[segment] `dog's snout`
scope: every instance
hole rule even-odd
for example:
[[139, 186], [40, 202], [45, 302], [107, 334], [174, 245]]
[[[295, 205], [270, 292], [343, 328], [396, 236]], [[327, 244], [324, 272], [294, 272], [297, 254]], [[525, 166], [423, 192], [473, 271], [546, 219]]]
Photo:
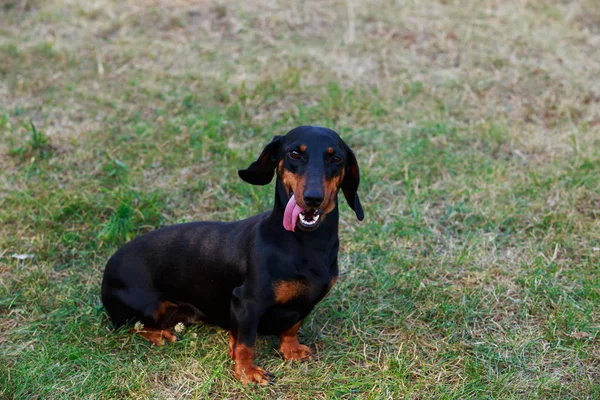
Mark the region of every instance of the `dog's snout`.
[[324, 196], [322, 191], [315, 190], [311, 190], [309, 191], [305, 191], [303, 197], [304, 202], [308, 207], [315, 208], [319, 207], [322, 204]]

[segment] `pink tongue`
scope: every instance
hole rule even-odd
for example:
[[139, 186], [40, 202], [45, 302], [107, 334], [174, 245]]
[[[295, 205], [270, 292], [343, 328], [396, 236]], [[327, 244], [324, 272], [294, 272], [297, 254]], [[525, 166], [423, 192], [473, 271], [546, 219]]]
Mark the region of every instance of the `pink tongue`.
[[303, 211], [302, 208], [297, 205], [294, 194], [292, 195], [289, 200], [286, 206], [284, 213], [283, 221], [283, 225], [286, 230], [294, 232], [297, 223], [298, 215]]

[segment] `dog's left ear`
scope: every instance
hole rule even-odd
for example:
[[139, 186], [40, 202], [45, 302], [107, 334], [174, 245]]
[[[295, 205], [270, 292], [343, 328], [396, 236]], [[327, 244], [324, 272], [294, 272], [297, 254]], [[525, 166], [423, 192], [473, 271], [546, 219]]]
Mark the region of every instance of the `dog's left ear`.
[[275, 136], [272, 140], [263, 150], [259, 158], [255, 161], [245, 170], [238, 170], [238, 175], [245, 181], [254, 185], [266, 185], [272, 181], [275, 168], [279, 159], [279, 149], [282, 136]]
[[347, 152], [347, 160], [345, 173], [341, 188], [348, 203], [353, 210], [354, 210], [358, 220], [362, 221], [364, 218], [364, 213], [357, 193], [358, 185], [359, 187], [360, 176], [358, 164], [355, 156], [351, 149], [346, 144]]

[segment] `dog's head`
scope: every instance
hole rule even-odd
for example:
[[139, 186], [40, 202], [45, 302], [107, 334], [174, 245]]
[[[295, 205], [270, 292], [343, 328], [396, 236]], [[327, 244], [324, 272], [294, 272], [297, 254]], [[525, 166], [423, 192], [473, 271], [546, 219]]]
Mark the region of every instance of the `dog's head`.
[[287, 230], [294, 231], [297, 226], [306, 231], [315, 230], [321, 223], [327, 214], [335, 209], [337, 194], [341, 187], [347, 201], [359, 220], [363, 220], [364, 214], [357, 192], [359, 184], [359, 168], [354, 153], [332, 129], [313, 126], [299, 126], [283, 136], [276, 136], [264, 149], [258, 159], [246, 169], [237, 171], [244, 181], [256, 185], [265, 185], [271, 182], [276, 170], [278, 178], [284, 186], [285, 194], [280, 194], [282, 203], [286, 205], [283, 224]]

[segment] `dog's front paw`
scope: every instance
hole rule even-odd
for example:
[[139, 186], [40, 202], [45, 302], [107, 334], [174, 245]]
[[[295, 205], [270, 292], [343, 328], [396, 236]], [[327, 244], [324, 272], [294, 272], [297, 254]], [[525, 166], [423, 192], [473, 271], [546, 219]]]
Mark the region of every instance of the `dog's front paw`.
[[281, 344], [280, 350], [283, 354], [285, 360], [308, 361], [313, 359], [313, 354], [311, 350], [308, 346], [299, 344], [298, 343], [294, 345]]
[[257, 383], [261, 385], [267, 385], [271, 380], [271, 374], [265, 370], [259, 367], [254, 364], [250, 364], [252, 365], [246, 366], [236, 365], [234, 370], [236, 378], [243, 384], [246, 385], [250, 384]]

